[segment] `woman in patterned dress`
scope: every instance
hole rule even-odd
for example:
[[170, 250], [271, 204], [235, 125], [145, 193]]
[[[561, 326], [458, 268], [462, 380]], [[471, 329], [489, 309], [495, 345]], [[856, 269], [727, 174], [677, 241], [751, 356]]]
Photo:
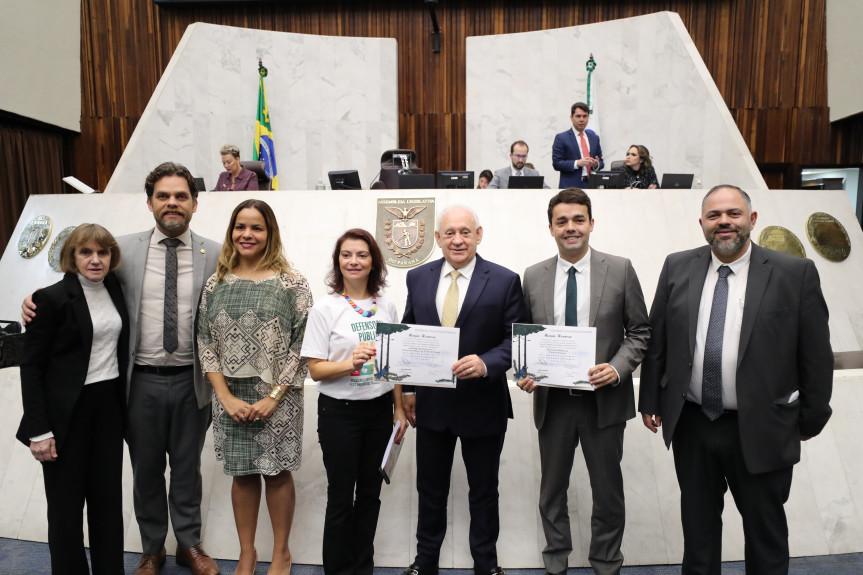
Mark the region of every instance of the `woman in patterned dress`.
[[301, 465], [303, 414], [303, 386], [307, 371], [306, 361], [300, 355], [307, 316], [312, 300], [307, 280], [290, 266], [283, 254], [278, 225], [270, 205], [260, 200], [248, 200], [239, 204], [232, 213], [216, 272], [208, 281], [203, 291], [198, 324], [198, 345], [202, 366], [214, 390], [213, 413], [213, 434], [217, 459], [224, 461], [224, 472], [233, 477], [232, 502], [241, 551], [236, 574], [254, 573], [257, 556], [254, 544], [263, 477], [273, 532], [273, 555], [269, 575], [290, 573], [291, 557], [288, 542], [295, 505], [295, 489], [292, 474]]

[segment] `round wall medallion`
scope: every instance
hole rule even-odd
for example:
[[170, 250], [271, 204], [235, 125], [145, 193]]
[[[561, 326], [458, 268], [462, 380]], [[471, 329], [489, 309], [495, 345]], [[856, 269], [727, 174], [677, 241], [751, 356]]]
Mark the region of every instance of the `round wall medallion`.
[[839, 221], [829, 214], [821, 212], [816, 212], [808, 217], [806, 228], [808, 239], [816, 252], [829, 261], [838, 262], [845, 260], [850, 255], [850, 239], [845, 229]]
[[758, 239], [758, 245], [763, 247], [782, 252], [801, 258], [806, 256], [804, 247], [801, 242], [795, 234], [786, 228], [779, 226], [766, 226], [760, 233]]
[[33, 257], [39, 253], [46, 245], [51, 234], [52, 226], [52, 222], [51, 218], [45, 215], [38, 215], [33, 218], [25, 227], [18, 241], [18, 251], [21, 256], [28, 259]]
[[61, 272], [60, 263], [60, 258], [63, 246], [71, 233], [76, 227], [74, 226], [69, 226], [60, 231], [55, 237], [49, 249], [48, 256], [49, 264], [52, 269], [57, 272]]

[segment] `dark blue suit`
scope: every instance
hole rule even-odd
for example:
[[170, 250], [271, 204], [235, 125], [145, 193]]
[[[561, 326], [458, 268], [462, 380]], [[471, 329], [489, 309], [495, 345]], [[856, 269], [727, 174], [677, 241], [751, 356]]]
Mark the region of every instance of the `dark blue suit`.
[[[527, 316], [518, 274], [483, 259], [477, 255], [475, 268], [455, 325], [460, 329], [459, 358], [476, 353], [486, 365], [487, 373], [484, 377], [457, 381], [456, 390], [425, 387], [417, 388], [417, 486], [419, 497], [416, 565], [427, 568], [438, 567], [440, 547], [446, 533], [448, 493], [456, 439], [460, 439], [470, 489], [469, 498], [471, 517], [469, 542], [476, 569], [486, 572], [497, 565], [496, 543], [499, 530], [498, 501], [498, 467], [508, 419], [513, 417], [506, 375], [511, 363], [511, 323], [524, 322]], [[407, 276], [408, 293], [403, 323], [425, 325], [441, 325], [435, 301], [444, 259], [440, 259], [410, 271]]]
[[[582, 179], [582, 168], [575, 168], [575, 161], [582, 158], [580, 146], [572, 128], [556, 135], [553, 143], [552, 156], [553, 168], [560, 173], [559, 189], [571, 187], [587, 188], [587, 184]], [[601, 170], [604, 166], [599, 136], [591, 130], [585, 130], [589, 145], [591, 157], [599, 157], [599, 169]]]

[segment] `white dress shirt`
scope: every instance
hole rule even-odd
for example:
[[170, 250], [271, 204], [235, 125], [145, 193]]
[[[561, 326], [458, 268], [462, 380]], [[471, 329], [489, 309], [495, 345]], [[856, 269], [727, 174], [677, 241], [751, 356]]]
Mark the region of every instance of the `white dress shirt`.
[[199, 294], [194, 288], [193, 273], [193, 258], [191, 232], [187, 230], [176, 238], [183, 242], [176, 248], [178, 264], [178, 348], [172, 355], [163, 348], [165, 270], [165, 256], [168, 248], [160, 241], [168, 237], [156, 227], [151, 237], [148, 250], [141, 297], [141, 310], [138, 327], [140, 336], [137, 345], [135, 363], [154, 366], [181, 366], [193, 364], [194, 312], [198, 302]]
[[727, 410], [737, 410], [736, 375], [739, 345], [751, 253], [751, 242], [746, 251], [740, 258], [729, 264], [723, 264], [711, 251], [711, 259], [701, 296], [696, 332], [696, 338], [690, 384], [686, 398], [701, 405], [703, 372], [704, 368], [704, 351], [715, 288], [718, 280], [718, 270], [721, 265], [728, 265], [732, 270], [727, 278], [728, 284], [728, 306], [726, 312], [723, 336], [722, 357], [722, 383], [723, 407]]
[[[445, 260], [441, 271], [441, 275], [436, 294], [436, 298], [435, 302], [439, 318], [443, 316], [443, 308], [446, 294], [451, 284], [451, 279], [450, 274], [455, 268]], [[456, 281], [459, 290], [458, 309], [460, 313], [469, 285], [470, 281], [476, 265], [476, 256], [469, 263], [458, 270], [460, 275]]]
[[566, 300], [566, 291], [568, 280], [569, 267], [575, 267], [576, 271], [577, 301], [577, 313], [578, 327], [589, 327], [590, 297], [590, 263], [591, 251], [589, 248], [587, 252], [577, 263], [573, 264], [558, 256], [554, 287], [554, 325], [565, 326]]
[[[582, 178], [588, 178], [587, 167], [583, 165], [580, 169], [577, 165], [577, 160], [574, 161], [575, 169], [580, 171]], [[577, 145], [578, 145], [579, 153], [583, 155], [581, 148], [581, 138], [578, 131], [573, 127], [572, 131], [575, 136]], [[589, 151], [588, 157], [592, 157], [590, 154], [591, 150], [590, 141], [587, 135], [585, 129], [584, 136], [584, 140]]]

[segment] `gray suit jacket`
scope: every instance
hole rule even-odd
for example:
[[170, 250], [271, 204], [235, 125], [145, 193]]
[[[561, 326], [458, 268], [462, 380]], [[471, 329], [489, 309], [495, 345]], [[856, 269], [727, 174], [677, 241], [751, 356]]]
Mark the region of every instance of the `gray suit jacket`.
[[[508, 188], [508, 183], [512, 173], [510, 165], [506, 167], [495, 171], [492, 180], [486, 188], [500, 189], [504, 189]], [[537, 170], [525, 167], [522, 171], [524, 176], [542, 176]], [[550, 188], [543, 180], [543, 188]]]
[[[815, 436], [821, 431], [832, 413], [829, 403], [832, 391], [833, 355], [830, 343], [827, 306], [821, 291], [818, 273], [812, 261], [773, 251], [753, 244], [739, 340], [736, 381], [739, 430], [744, 461], [749, 472], [755, 474], [789, 467], [800, 459], [800, 436]], [[709, 245], [669, 255], [662, 269], [650, 314], [652, 336], [641, 374], [639, 401], [639, 412], [662, 417], [662, 430], [666, 444], [670, 446], [690, 382], [700, 301], [711, 257]], [[789, 401], [796, 390], [800, 396]]]
[[[590, 301], [589, 326], [597, 328], [596, 364], [609, 363], [618, 371], [621, 381], [615, 386], [607, 385], [596, 391], [599, 427], [622, 423], [635, 416], [635, 406], [632, 373], [641, 361], [647, 348], [650, 332], [647, 312], [640, 284], [630, 260], [591, 249], [590, 266]], [[530, 313], [532, 324], [554, 325], [554, 283], [558, 257], [555, 256], [530, 267], [525, 271], [523, 285], [525, 301]], [[548, 393], [548, 387], [539, 386], [534, 392], [534, 418], [537, 429], [541, 429], [544, 423]]]
[[[130, 321], [130, 356], [127, 386], [130, 385], [139, 335], [138, 325], [141, 309], [141, 296], [149, 244], [153, 229], [147, 231], [118, 237], [117, 241], [122, 255], [122, 264], [115, 272], [120, 280]], [[215, 272], [221, 247], [218, 243], [199, 236], [192, 231], [194, 300], [199, 301], [202, 289], [207, 279]], [[194, 359], [195, 363], [194, 376], [196, 394], [199, 407], [203, 407], [211, 401], [212, 389], [200, 368], [196, 342], [192, 342], [195, 347]], [[195, 312], [197, 326], [197, 305]], [[127, 401], [129, 396], [127, 387]]]

